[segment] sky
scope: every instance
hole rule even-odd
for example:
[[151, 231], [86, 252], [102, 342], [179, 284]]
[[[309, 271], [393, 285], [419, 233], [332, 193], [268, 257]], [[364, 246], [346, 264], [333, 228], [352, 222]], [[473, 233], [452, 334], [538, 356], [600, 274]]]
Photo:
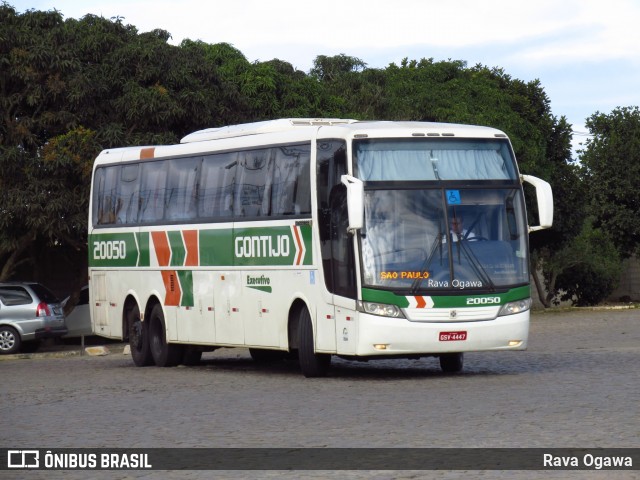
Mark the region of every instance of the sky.
[[617, 107], [640, 106], [640, 0], [306, 0], [179, 0], [6, 0], [20, 13], [30, 9], [45, 11], [56, 9], [66, 18], [80, 18], [89, 13], [107, 18], [121, 17], [123, 23], [134, 25], [140, 33], [159, 28], [168, 31], [172, 36], [170, 43], [178, 45], [185, 38], [212, 43], [229, 43], [242, 52], [249, 61], [266, 61], [275, 58], [291, 63], [297, 69], [308, 72], [317, 56], [342, 54], [359, 58], [370, 68], [384, 68], [391, 63], [399, 64], [404, 59], [463, 60], [470, 66], [478, 64], [501, 68], [512, 77], [526, 81], [539, 80], [550, 100], [553, 115], [566, 117], [574, 129], [574, 154], [587, 137], [586, 119], [596, 112], [609, 113]]

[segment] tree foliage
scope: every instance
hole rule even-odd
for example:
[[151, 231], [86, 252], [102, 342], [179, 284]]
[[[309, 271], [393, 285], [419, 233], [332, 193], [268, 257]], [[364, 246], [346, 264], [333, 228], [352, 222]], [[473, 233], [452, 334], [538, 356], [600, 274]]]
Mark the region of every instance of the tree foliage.
[[594, 113], [587, 121], [587, 127], [594, 136], [586, 141], [585, 149], [581, 157], [583, 168], [583, 178], [589, 194], [586, 198], [595, 219], [595, 225], [608, 232], [621, 256], [626, 257], [638, 252], [640, 241], [640, 197], [638, 193], [638, 182], [640, 178], [640, 108], [636, 107], [615, 108], [610, 114]]
[[586, 306], [595, 305], [610, 295], [616, 289], [621, 273], [621, 259], [611, 238], [606, 232], [593, 226], [593, 218], [587, 217], [579, 234], [570, 243], [550, 257], [550, 262], [557, 273], [557, 284], [562, 290], [555, 289], [555, 302], [570, 300], [578, 306]]

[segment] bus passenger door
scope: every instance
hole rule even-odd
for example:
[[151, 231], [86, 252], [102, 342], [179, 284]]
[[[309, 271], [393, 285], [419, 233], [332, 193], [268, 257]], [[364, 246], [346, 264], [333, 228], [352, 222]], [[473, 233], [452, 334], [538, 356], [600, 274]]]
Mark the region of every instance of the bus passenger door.
[[107, 336], [111, 335], [108, 321], [108, 311], [109, 303], [107, 299], [106, 272], [92, 273], [90, 292], [91, 321], [93, 333], [98, 335]]
[[213, 291], [215, 318], [215, 335], [217, 344], [240, 345], [244, 345], [244, 327], [242, 317], [242, 311], [243, 305], [240, 282], [240, 272], [220, 271], [214, 272]]
[[357, 286], [355, 254], [354, 250], [356, 241], [353, 234], [348, 232], [349, 220], [346, 205], [346, 189], [340, 185], [332, 195], [330, 203], [331, 207], [330, 237], [331, 251], [331, 272], [333, 279], [331, 283], [335, 309], [336, 348], [338, 354], [355, 354], [357, 342], [357, 319], [356, 308]]

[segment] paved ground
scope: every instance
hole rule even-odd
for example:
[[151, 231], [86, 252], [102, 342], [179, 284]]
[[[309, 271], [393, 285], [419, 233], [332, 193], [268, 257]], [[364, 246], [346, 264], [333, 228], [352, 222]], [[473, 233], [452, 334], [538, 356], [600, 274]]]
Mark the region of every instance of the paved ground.
[[[335, 359], [330, 378], [305, 380], [294, 362], [265, 366], [255, 364], [244, 349], [223, 349], [206, 355], [201, 366], [164, 369], [134, 367], [130, 357], [122, 354], [122, 344], [110, 344], [111, 355], [97, 357], [74, 355], [69, 346], [53, 346], [45, 353], [0, 361], [2, 437], [0, 446], [13, 447], [424, 447], [640, 447], [640, 421], [638, 415], [640, 348], [640, 310], [574, 310], [533, 315], [529, 351], [519, 352], [466, 354], [463, 374], [442, 375], [436, 359], [380, 361], [359, 364]], [[327, 478], [606, 478], [627, 479], [640, 477], [636, 472], [507, 472], [485, 471], [461, 472], [153, 472], [29, 472], [31, 478]]]

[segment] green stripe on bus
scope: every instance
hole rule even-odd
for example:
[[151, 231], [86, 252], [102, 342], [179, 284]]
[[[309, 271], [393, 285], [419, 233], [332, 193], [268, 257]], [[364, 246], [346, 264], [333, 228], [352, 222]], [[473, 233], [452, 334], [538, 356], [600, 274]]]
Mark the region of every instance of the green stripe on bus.
[[137, 267], [146, 267], [150, 266], [150, 262], [149, 239], [150, 237], [149, 232], [140, 232], [136, 233], [136, 237], [138, 246], [138, 254]]
[[305, 255], [304, 256], [303, 265], [312, 265], [312, 244], [313, 246], [312, 239], [312, 227], [309, 225], [300, 225], [300, 229], [303, 241], [306, 247]]
[[[362, 297], [363, 301], [395, 305], [401, 308], [405, 308], [409, 307], [411, 298], [423, 297], [424, 298], [429, 297], [433, 303], [433, 308], [460, 308], [475, 307], [488, 304], [480, 301], [480, 299], [489, 298], [499, 298], [499, 302], [497, 301], [490, 304], [495, 305], [503, 305], [510, 302], [519, 300], [529, 298], [531, 293], [530, 286], [524, 286], [515, 288], [503, 293], [475, 295], [471, 293], [459, 295], [431, 295], [411, 296], [399, 295], [392, 292], [366, 288], [362, 288]], [[469, 303], [469, 299], [479, 299], [477, 303]]]
[[[503, 305], [510, 302], [530, 297], [530, 286], [525, 286], [512, 289], [504, 293], [496, 294], [487, 294], [477, 295], [471, 294], [455, 296], [431, 296], [434, 303], [434, 308], [461, 308], [482, 306], [495, 305]], [[499, 302], [482, 302], [482, 299], [499, 299]]]
[[182, 294], [180, 305], [183, 306], [194, 307], [193, 281], [192, 271], [186, 270], [178, 270], [177, 274]]
[[381, 290], [362, 288], [362, 297], [363, 301], [385, 304], [391, 305], [395, 305], [401, 308], [405, 308], [409, 306], [409, 302], [405, 296], [396, 295], [392, 292]]
[[232, 239], [233, 229], [218, 229], [216, 230], [200, 230], [199, 234], [200, 266], [233, 266], [233, 243]]
[[181, 231], [168, 231], [167, 233], [170, 246], [171, 250], [171, 255], [170, 266], [183, 266], [185, 261], [186, 253], [186, 249], [182, 237]]
[[138, 250], [133, 232], [128, 232], [124, 233], [115, 233], [90, 235], [89, 240], [89, 265], [93, 267], [135, 267], [138, 262]]
[[273, 266], [310, 265], [312, 257], [310, 253], [311, 248], [310, 233], [305, 231], [311, 229], [310, 225], [299, 227], [302, 245], [299, 244], [297, 239], [292, 232], [292, 226], [236, 228], [234, 232], [233, 250], [236, 266]]
[[[244, 227], [200, 230], [198, 234], [199, 266], [207, 267], [250, 266], [299, 266], [312, 265], [313, 258], [312, 243], [312, 227], [308, 225], [293, 226], [289, 225], [268, 227]], [[147, 267], [151, 265], [153, 247], [150, 241], [150, 232], [113, 233], [91, 234], [90, 239], [89, 265], [93, 267]], [[172, 230], [166, 232], [171, 252], [170, 267], [183, 267], [187, 254], [186, 246], [181, 231]]]

